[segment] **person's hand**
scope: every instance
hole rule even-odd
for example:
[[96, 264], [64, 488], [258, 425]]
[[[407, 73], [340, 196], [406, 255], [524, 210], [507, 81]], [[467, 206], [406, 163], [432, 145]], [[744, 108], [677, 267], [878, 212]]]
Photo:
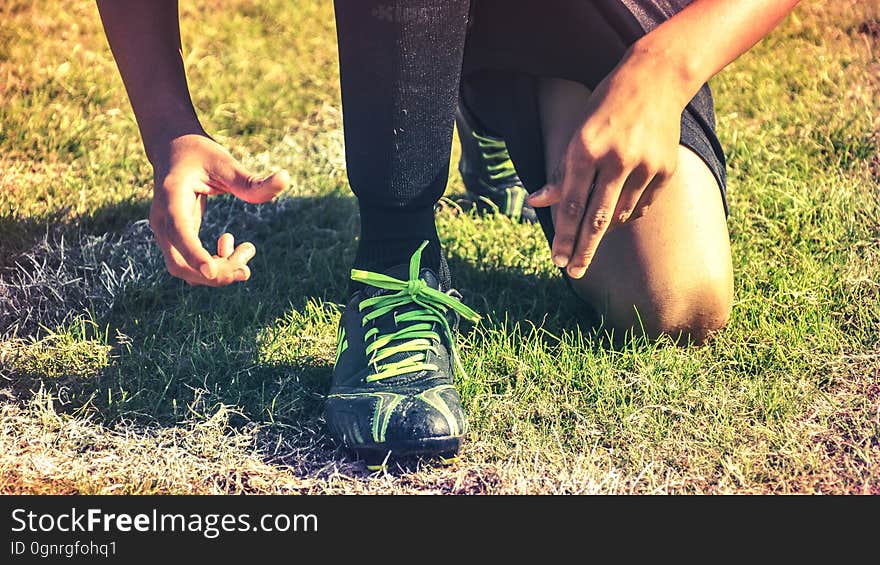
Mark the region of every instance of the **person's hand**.
[[575, 132], [555, 172], [551, 174], [546, 185], [528, 197], [527, 202], [534, 207], [553, 206], [555, 235], [552, 245], [552, 261], [574, 279], [581, 278], [589, 266], [601, 240], [608, 230], [642, 214], [656, 192], [673, 173], [676, 166], [680, 132], [680, 115], [687, 101], [682, 101], [682, 91], [655, 69], [640, 65], [628, 65], [624, 61], [598, 85], [589, 98], [586, 120]]
[[283, 170], [262, 179], [257, 178], [245, 169], [222, 147], [204, 135], [191, 134], [178, 137], [170, 142], [160, 156], [154, 160], [154, 195], [150, 212], [150, 226], [161, 250], [169, 273], [194, 285], [221, 286], [248, 279], [251, 273], [247, 264], [257, 252], [252, 244], [247, 242], [236, 245], [232, 234], [224, 233], [218, 238], [216, 254], [209, 253], [203, 246], [199, 238], [199, 231], [208, 195], [229, 193], [249, 203], [263, 203], [271, 200], [288, 186], [289, 175]]

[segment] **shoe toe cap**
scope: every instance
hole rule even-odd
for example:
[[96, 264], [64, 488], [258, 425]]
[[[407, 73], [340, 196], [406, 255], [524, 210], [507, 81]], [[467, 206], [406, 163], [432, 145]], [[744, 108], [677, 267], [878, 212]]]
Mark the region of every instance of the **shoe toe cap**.
[[330, 433], [341, 443], [350, 447], [377, 446], [414, 446], [422, 442], [440, 439], [462, 437], [466, 431], [467, 423], [458, 394], [452, 386], [444, 385], [413, 394], [404, 395], [394, 393], [330, 396], [326, 403], [326, 417]]
[[429, 391], [408, 398], [399, 405], [391, 415], [386, 436], [388, 442], [406, 442], [463, 436], [467, 427], [465, 415], [461, 407], [457, 393], [451, 389], [438, 391]]

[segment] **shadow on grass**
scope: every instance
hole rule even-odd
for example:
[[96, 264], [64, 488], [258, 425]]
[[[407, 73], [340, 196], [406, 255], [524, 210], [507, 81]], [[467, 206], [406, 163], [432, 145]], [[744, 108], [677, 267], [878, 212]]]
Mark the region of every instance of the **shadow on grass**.
[[[202, 234], [207, 241], [228, 230], [240, 241], [254, 241], [258, 251], [251, 263], [253, 276], [247, 283], [221, 288], [191, 287], [167, 275], [146, 227], [112, 242], [117, 248], [127, 246], [141, 274], [119, 288], [105, 308], [86, 300], [89, 321], [83, 337], [110, 348], [107, 364], [83, 375], [41, 376], [39, 364], [26, 373], [12, 371], [15, 393], [22, 401], [41, 385], [62, 401], [59, 409], [71, 413], [86, 411], [106, 423], [130, 422], [150, 426], [174, 426], [185, 420], [210, 418], [220, 407], [233, 407], [232, 427], [258, 425], [267, 462], [289, 466], [301, 474], [310, 474], [332, 462], [350, 460], [328, 439], [323, 418], [323, 401], [331, 380], [337, 318], [347, 295], [347, 274], [356, 249], [357, 217], [355, 201], [348, 194], [334, 193], [318, 197], [289, 197], [256, 207], [226, 197], [213, 201]], [[535, 276], [515, 269], [493, 270], [454, 255], [448, 258], [455, 282], [466, 302], [484, 315], [484, 326], [530, 320], [554, 333], [584, 323], [586, 311], [558, 278]], [[146, 210], [138, 207], [96, 212], [101, 224], [132, 225]], [[84, 256], [81, 261], [97, 260]]]
[[84, 216], [72, 218], [69, 209], [63, 209], [39, 216], [20, 217], [17, 213], [0, 212], [0, 271], [13, 268], [17, 260], [41, 241], [48, 237], [61, 237], [76, 238], [85, 235], [98, 235], [110, 232], [120, 232], [134, 219], [147, 217], [150, 204], [147, 200], [130, 199], [108, 206], [99, 208]]

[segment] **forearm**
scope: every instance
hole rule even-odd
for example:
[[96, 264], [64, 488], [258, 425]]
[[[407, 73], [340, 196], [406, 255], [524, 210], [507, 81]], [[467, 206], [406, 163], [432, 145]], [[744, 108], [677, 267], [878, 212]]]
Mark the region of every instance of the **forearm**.
[[187, 84], [181, 51], [177, 0], [136, 0], [123, 2], [116, 0], [97, 0], [97, 5], [109, 44], [124, 84], [138, 124], [147, 155], [152, 162], [169, 139], [188, 133], [204, 133], [192, 104]]
[[661, 79], [670, 81], [681, 96], [682, 107], [691, 99], [705, 82], [752, 47], [773, 29], [794, 9], [800, 0], [695, 0], [693, 3], [643, 37], [632, 46], [624, 60], [625, 64], [666, 71]]

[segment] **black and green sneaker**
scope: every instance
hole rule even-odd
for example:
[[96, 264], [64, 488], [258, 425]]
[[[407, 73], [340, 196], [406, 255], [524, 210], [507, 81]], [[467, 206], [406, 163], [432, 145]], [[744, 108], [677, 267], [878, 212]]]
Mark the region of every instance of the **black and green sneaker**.
[[338, 332], [337, 351], [332, 384], [326, 400], [326, 420], [331, 433], [337, 442], [366, 460], [370, 469], [380, 468], [385, 461], [413, 456], [428, 457], [437, 456], [446, 461], [455, 458], [467, 427], [466, 420], [453, 380], [455, 366], [464, 374], [455, 349], [454, 338], [460, 316], [474, 322], [480, 319], [479, 315], [460, 301], [461, 295], [454, 290], [442, 291], [437, 276], [431, 269], [420, 268], [420, 260], [426, 241], [412, 255], [409, 265], [399, 265], [382, 274], [352, 269], [351, 279], [364, 284], [364, 289], [356, 291], [341, 315]]
[[481, 130], [478, 123], [463, 103], [459, 102], [456, 114], [456, 124], [460, 141], [461, 151], [458, 167], [467, 193], [480, 213], [501, 213], [515, 220], [534, 223], [537, 219], [535, 210], [525, 202], [527, 192], [517, 173], [504, 140]]

